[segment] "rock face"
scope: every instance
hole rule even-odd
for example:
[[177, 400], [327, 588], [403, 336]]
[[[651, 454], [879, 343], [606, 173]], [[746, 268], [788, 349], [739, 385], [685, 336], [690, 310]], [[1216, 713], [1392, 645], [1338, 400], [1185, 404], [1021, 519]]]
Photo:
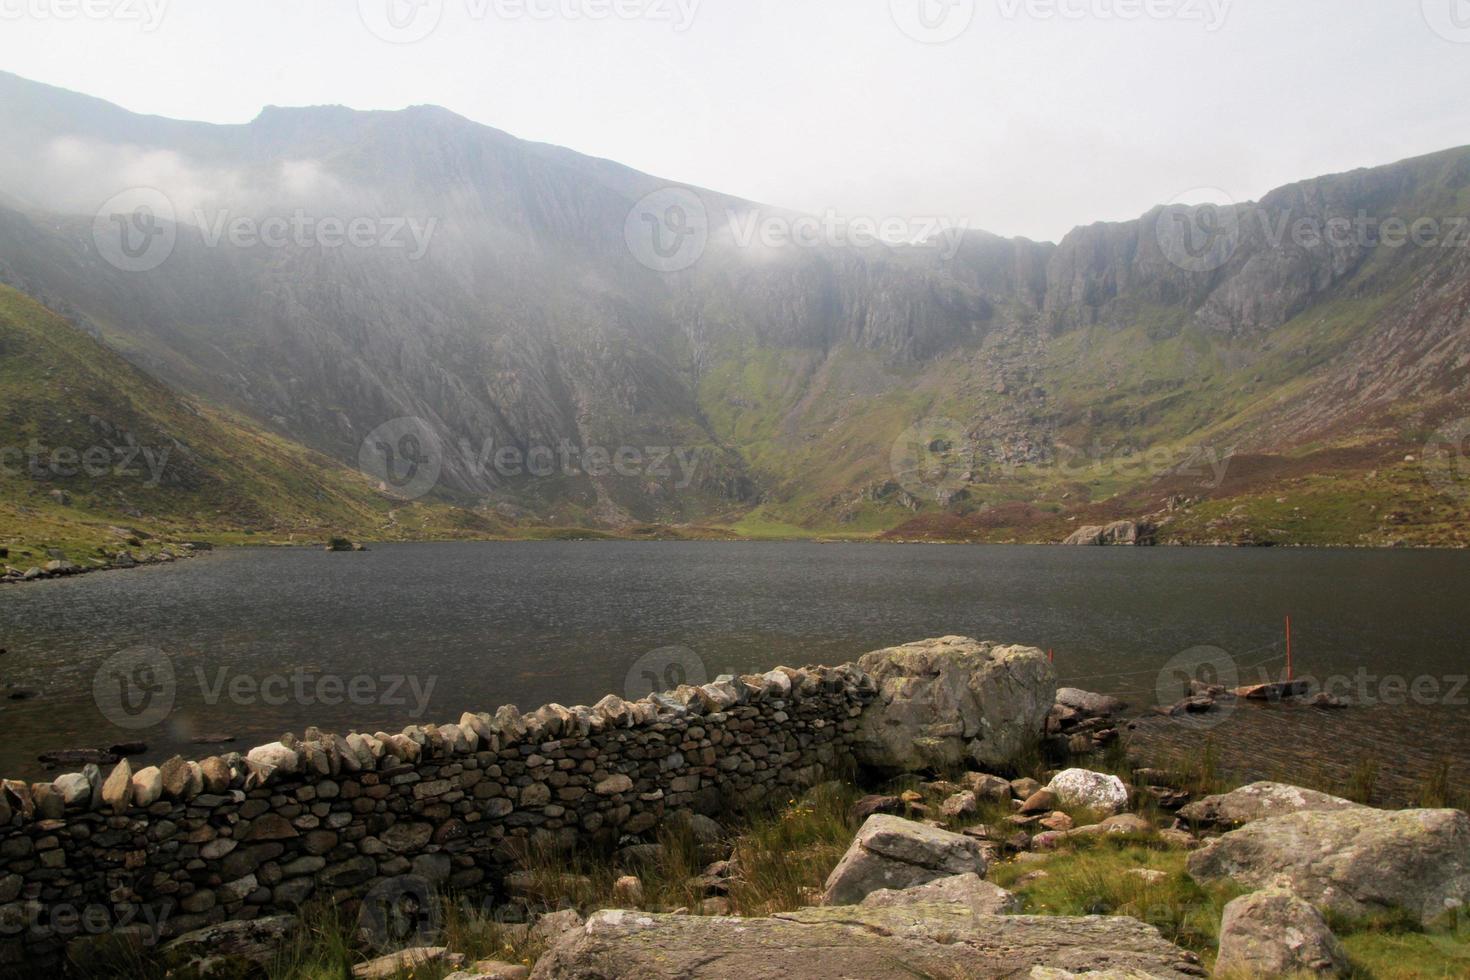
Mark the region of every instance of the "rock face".
[[859, 763], [882, 772], [895, 773], [958, 767], [968, 760], [983, 766], [1003, 766], [1041, 732], [1056, 695], [1055, 674], [1044, 653], [1034, 648], [998, 645], [961, 637], [947, 637], [873, 652], [860, 659], [859, 665], [879, 686], [879, 696], [863, 715], [856, 752]]
[[1011, 914], [1020, 910], [1022, 903], [1019, 897], [983, 879], [974, 872], [935, 880], [927, 884], [900, 890], [882, 889], [871, 893], [862, 900], [861, 906], [881, 908], [940, 903], [964, 905], [976, 914], [995, 915]]
[[1223, 915], [1216, 972], [1223, 975], [1274, 977], [1310, 974], [1334, 977], [1348, 977], [1350, 968], [1347, 955], [1319, 912], [1311, 905], [1284, 889], [1270, 889], [1237, 898], [1227, 905]]
[[899, 976], [963, 977], [976, 979], [1025, 977], [1036, 966], [1074, 972], [1116, 969], [1171, 980], [1204, 975], [1192, 956], [1164, 940], [1154, 928], [1127, 917], [1066, 918], [976, 915], [963, 905], [934, 904], [889, 908], [854, 907], [809, 909], [765, 919], [703, 918], [612, 911], [596, 912], [581, 930], [566, 935], [537, 963], [532, 980], [730, 980], [887, 980]]
[[978, 840], [893, 816], [880, 814], [869, 818], [863, 825], [846, 854], [827, 880], [823, 898], [823, 905], [846, 905], [858, 903], [872, 893], [881, 890], [903, 890], [955, 875], [969, 874], [984, 875], [988, 864]]
[[1183, 807], [1179, 812], [1180, 818], [1203, 827], [1222, 829], [1234, 829], [1258, 820], [1297, 812], [1332, 811], [1363, 809], [1359, 804], [1326, 794], [1285, 784], [1270, 782], [1258, 782], [1222, 795], [1209, 796]]
[[1328, 812], [1303, 812], [1260, 820], [1211, 841], [1188, 857], [1189, 873], [1202, 884], [1230, 881], [1255, 889], [1281, 884], [1318, 908], [1357, 918], [1384, 911], [1404, 911], [1428, 924], [1440, 916], [1448, 903], [1470, 901], [1470, 816], [1456, 810], [1383, 811], [1363, 808]]
[[1059, 806], [1083, 808], [1106, 814], [1114, 814], [1125, 808], [1130, 800], [1127, 788], [1119, 777], [1081, 769], [1070, 769], [1056, 775], [1047, 787], [1054, 795]]
[[1062, 543], [1067, 546], [1152, 545], [1156, 531], [1152, 526], [1131, 521], [1118, 521], [1104, 526], [1084, 526], [1073, 533]]

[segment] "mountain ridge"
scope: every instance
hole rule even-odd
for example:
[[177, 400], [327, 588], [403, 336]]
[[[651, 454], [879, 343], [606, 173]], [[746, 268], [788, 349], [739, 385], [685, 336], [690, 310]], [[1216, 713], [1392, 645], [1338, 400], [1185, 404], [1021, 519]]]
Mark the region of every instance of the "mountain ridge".
[[[37, 209], [48, 187], [0, 164], [0, 277], [56, 308], [172, 385], [256, 418], [275, 432], [351, 465], [369, 432], [397, 417], [421, 418], [446, 451], [440, 493], [465, 507], [521, 509], [572, 524], [711, 523], [879, 533], [928, 511], [989, 514], [1027, 494], [1064, 510], [1131, 487], [1103, 475], [1081, 482], [1040, 474], [1080, 444], [1170, 449], [1205, 437], [1276, 457], [1309, 450], [1316, 442], [1408, 444], [1460, 402], [1470, 345], [1457, 286], [1468, 275], [1464, 249], [1313, 243], [1277, 233], [1299, 221], [1320, 229], [1357, 216], [1453, 219], [1470, 212], [1470, 150], [1462, 149], [1300, 181], [1210, 213], [1235, 225], [1196, 255], [1201, 209], [1159, 206], [1132, 221], [1081, 225], [1055, 244], [964, 230], [950, 259], [935, 245], [765, 248], [743, 245], [720, 218], [789, 224], [795, 215], [544, 144], [533, 144], [432, 106], [372, 114], [342, 109], [265, 109], [248, 125], [181, 130], [108, 107], [60, 117], [35, 111], [28, 82], [0, 75], [11, 92], [0, 113], [41, 147], [83, 138], [104, 161], [125, 145], [168, 156], [187, 178], [177, 196], [253, 218], [312, 204], [328, 213], [439, 218], [424, 260], [312, 248], [281, 252], [209, 244], [183, 223], [173, 252], [159, 269], [129, 276], [98, 261], [87, 213]], [[709, 461], [691, 487], [573, 474], [553, 480], [508, 479], [473, 465], [457, 447], [557, 445], [682, 445]], [[647, 267], [628, 243], [643, 196], [659, 191], [707, 212], [710, 232], [699, 260], [672, 273]], [[904, 488], [890, 458], [906, 431], [932, 417], [955, 421], [971, 454], [960, 491]], [[118, 143], [114, 132], [133, 123], [138, 142]], [[990, 480], [987, 465], [1004, 465], [1006, 480]]]

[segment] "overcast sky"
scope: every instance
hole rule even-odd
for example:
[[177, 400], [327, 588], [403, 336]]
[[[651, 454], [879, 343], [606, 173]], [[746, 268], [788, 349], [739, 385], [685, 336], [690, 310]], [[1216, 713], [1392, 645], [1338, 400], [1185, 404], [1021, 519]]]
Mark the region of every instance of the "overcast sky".
[[1200, 187], [1215, 187], [1242, 201], [1289, 181], [1470, 143], [1470, 0], [0, 0], [0, 68], [154, 114], [227, 123], [250, 121], [263, 106], [338, 103], [366, 110], [434, 103], [521, 137], [555, 143], [662, 175], [773, 204], [848, 217], [943, 217], [1004, 234], [1055, 240], [1076, 224], [1129, 218]]

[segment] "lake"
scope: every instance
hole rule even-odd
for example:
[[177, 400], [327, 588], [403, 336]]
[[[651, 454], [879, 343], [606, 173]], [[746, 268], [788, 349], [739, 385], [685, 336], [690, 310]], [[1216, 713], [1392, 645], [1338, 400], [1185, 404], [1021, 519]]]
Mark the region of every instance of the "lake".
[[[43, 751], [141, 740], [150, 746], [144, 761], [241, 749], [311, 725], [342, 732], [457, 720], [462, 711], [579, 703], [787, 664], [842, 663], [874, 648], [956, 633], [1053, 650], [1061, 682], [1124, 696], [1137, 712], [1178, 695], [1186, 677], [1232, 673], [1241, 682], [1277, 678], [1284, 665], [1284, 618], [1292, 615], [1296, 671], [1325, 680], [1358, 705], [1342, 712], [1286, 707], [1242, 708], [1199, 730], [1164, 718], [1145, 722], [1137, 737], [1160, 752], [1197, 753], [1208, 736], [1233, 768], [1256, 775], [1291, 774], [1307, 764], [1341, 776], [1364, 757], [1382, 761], [1385, 785], [1409, 786], [1438, 761], [1470, 755], [1470, 657], [1470, 555], [1464, 552], [1192, 549], [1131, 549], [787, 543], [524, 542], [381, 545], [354, 555], [299, 549], [232, 549], [169, 565], [0, 588], [0, 686], [0, 775], [41, 779]], [[218, 749], [193, 743], [213, 734], [238, 739]]]

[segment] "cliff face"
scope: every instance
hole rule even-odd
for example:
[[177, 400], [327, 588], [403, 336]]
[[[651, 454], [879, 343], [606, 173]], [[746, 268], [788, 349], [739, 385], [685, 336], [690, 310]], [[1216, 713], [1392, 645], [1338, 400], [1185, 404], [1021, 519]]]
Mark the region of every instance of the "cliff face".
[[[1054, 453], [1059, 434], [1075, 440], [1128, 428], [1142, 440], [1182, 440], [1210, 423], [1273, 452], [1362, 421], [1364, 404], [1448, 397], [1463, 380], [1465, 248], [1375, 245], [1356, 232], [1314, 239], [1305, 229], [1393, 217], [1450, 219], [1466, 212], [1470, 152], [1454, 151], [1387, 167], [1304, 182], [1215, 213], [1161, 207], [1135, 221], [1078, 228], [1056, 246], [971, 232], [918, 244], [765, 248], [742, 240], [743, 222], [792, 216], [497, 132], [436, 108], [365, 114], [340, 108], [268, 109], [247, 126], [215, 126], [139, 117], [105, 103], [0, 75], [0, 125], [15, 136], [0, 160], [0, 277], [86, 327], [165, 382], [255, 416], [281, 433], [350, 463], [374, 428], [402, 416], [421, 418], [446, 448], [442, 488], [463, 496], [645, 519], [700, 517], [766, 499], [802, 500], [823, 510], [886, 476], [892, 440], [924, 414], [941, 413], [1040, 459]], [[689, 447], [708, 459], [690, 492], [582, 473], [526, 484], [476, 462], [482, 447], [557, 445]], [[143, 184], [165, 191], [178, 227], [168, 260], [144, 273], [115, 268], [97, 253], [92, 216], [113, 193]], [[709, 233], [698, 261], [671, 273], [649, 268], [629, 244], [643, 196], [671, 187], [705, 212]], [[369, 219], [378, 238], [395, 222], [400, 247], [264, 247], [230, 242], [228, 221], [297, 215]], [[1266, 422], [1250, 412], [1269, 387], [1280, 389], [1284, 414]], [[1232, 393], [1184, 412], [1179, 403], [1201, 385]]]

